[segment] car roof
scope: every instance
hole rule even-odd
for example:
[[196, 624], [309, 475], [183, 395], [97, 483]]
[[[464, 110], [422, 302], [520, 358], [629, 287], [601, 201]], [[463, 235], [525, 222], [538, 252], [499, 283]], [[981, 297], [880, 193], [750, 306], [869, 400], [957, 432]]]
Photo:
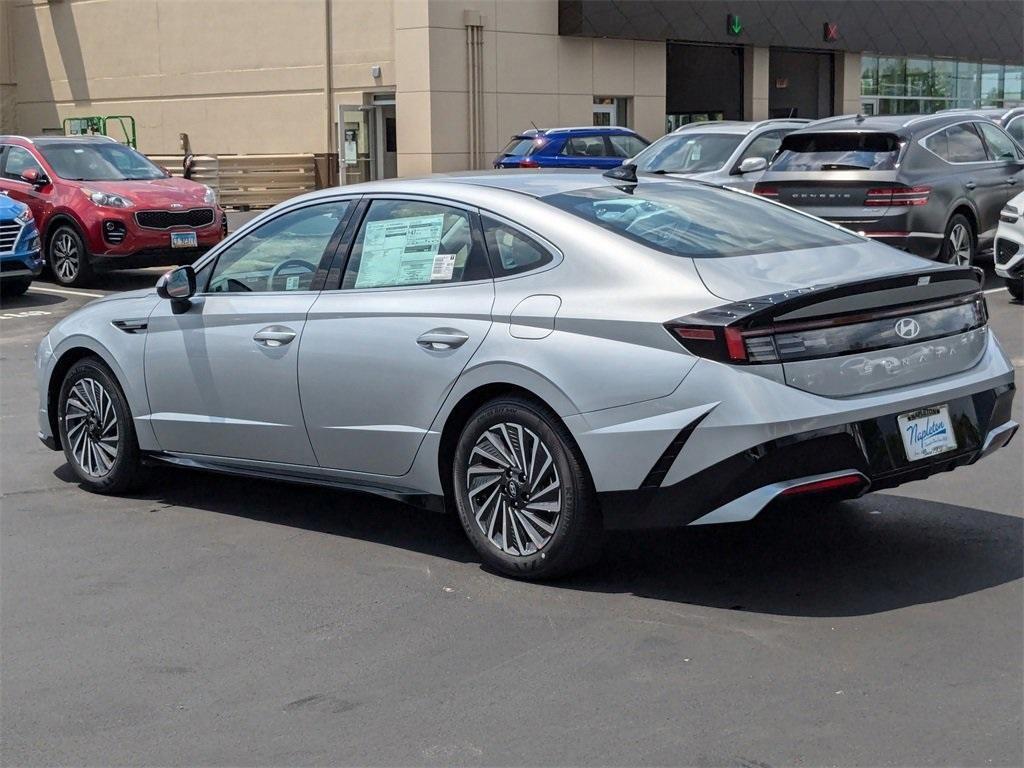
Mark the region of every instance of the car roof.
[[[359, 194], [416, 193], [431, 194], [448, 193], [457, 199], [466, 195], [467, 187], [501, 191], [537, 198], [599, 187], [622, 186], [623, 181], [605, 177], [601, 171], [588, 169], [504, 169], [437, 174], [419, 177], [367, 182], [315, 191], [302, 196], [303, 200], [336, 196], [340, 191]], [[688, 184], [692, 186], [708, 186], [699, 182], [657, 177], [643, 180], [643, 184]]]
[[624, 134], [637, 135], [635, 131], [627, 127], [615, 126], [577, 126], [573, 127], [563, 127], [528, 129], [515, 135], [524, 138], [531, 138], [539, 136], [548, 136], [569, 135], [577, 133], [584, 133], [596, 135], [617, 135]]
[[948, 112], [923, 115], [883, 115], [879, 116], [845, 115], [815, 121], [790, 135], [829, 132], [883, 132], [907, 135], [917, 135], [931, 132], [937, 129], [976, 118], [985, 119], [972, 112], [965, 113], [961, 112], [953, 113]]
[[698, 128], [701, 132], [744, 135], [763, 127], [802, 127], [812, 123], [809, 119], [786, 118], [777, 118], [759, 121], [702, 121], [685, 124], [676, 129], [671, 133], [683, 133]]
[[22, 141], [31, 144], [37, 144], [42, 145], [69, 142], [80, 143], [84, 142], [93, 143], [120, 143], [112, 137], [104, 135], [87, 134], [83, 135], [48, 135], [47, 134], [34, 136], [6, 135], [0, 136], [0, 141]]

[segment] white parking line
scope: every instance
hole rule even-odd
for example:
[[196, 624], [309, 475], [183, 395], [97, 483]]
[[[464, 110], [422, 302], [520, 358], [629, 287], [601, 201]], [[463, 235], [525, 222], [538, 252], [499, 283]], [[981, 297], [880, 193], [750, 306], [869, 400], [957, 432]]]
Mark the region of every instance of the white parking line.
[[91, 293], [88, 292], [38, 286], [32, 285], [28, 290], [35, 292], [43, 292], [60, 294], [78, 296], [100, 298], [105, 296], [105, 294]]

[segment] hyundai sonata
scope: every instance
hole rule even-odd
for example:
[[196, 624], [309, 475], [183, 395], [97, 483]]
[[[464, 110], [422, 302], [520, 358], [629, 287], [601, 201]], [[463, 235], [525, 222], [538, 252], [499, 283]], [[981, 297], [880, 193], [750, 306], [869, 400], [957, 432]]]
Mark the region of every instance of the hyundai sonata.
[[170, 271], [155, 287], [97, 300], [59, 323], [39, 344], [40, 438], [64, 456], [83, 486], [106, 494], [127, 491], [156, 463], [364, 490], [432, 508], [454, 509], [484, 562], [507, 575], [547, 579], [595, 559], [606, 528], [710, 524], [750, 520], [776, 499], [806, 494], [848, 498], [972, 463], [1008, 442], [1018, 426], [1010, 420], [1014, 372], [989, 327], [977, 270], [927, 262], [754, 195], [697, 183], [573, 172], [511, 171], [373, 183], [315, 192], [268, 210], [192, 265]]

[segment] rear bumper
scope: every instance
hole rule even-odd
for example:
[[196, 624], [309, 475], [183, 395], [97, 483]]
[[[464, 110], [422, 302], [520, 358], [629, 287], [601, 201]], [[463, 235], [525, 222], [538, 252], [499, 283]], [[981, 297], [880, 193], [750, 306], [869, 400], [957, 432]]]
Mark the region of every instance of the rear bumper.
[[973, 463], [1006, 445], [1018, 429], [1009, 416], [1015, 385], [1007, 384], [953, 399], [938, 398], [934, 404], [948, 404], [958, 448], [930, 459], [911, 462], [906, 457], [896, 421], [903, 408], [880, 416], [781, 437], [763, 443], [719, 461], [673, 485], [599, 494], [607, 528], [653, 528], [749, 520], [793, 486], [818, 480], [860, 474], [864, 482], [841, 487], [827, 493], [831, 498], [847, 498], [896, 486]]

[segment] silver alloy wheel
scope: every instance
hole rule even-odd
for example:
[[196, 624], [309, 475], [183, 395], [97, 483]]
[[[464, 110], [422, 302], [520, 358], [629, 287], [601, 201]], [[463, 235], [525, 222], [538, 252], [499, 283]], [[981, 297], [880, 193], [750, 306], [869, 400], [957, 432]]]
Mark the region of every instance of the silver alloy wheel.
[[971, 234], [967, 226], [961, 223], [956, 223], [950, 231], [949, 240], [950, 249], [953, 257], [952, 263], [961, 266], [970, 264], [971, 258]]
[[65, 430], [74, 458], [80, 469], [91, 477], [100, 478], [109, 474], [117, 457], [119, 432], [117, 415], [111, 396], [100, 382], [91, 378], [82, 378], [73, 385], [66, 400], [64, 414]]
[[60, 280], [64, 282], [71, 282], [77, 277], [79, 270], [79, 262], [80, 256], [78, 247], [72, 235], [65, 231], [58, 234], [54, 241], [52, 251], [52, 268]]
[[516, 556], [533, 555], [545, 547], [556, 532], [562, 509], [562, 488], [557, 468], [549, 449], [538, 435], [521, 424], [506, 422], [491, 426], [479, 437], [469, 457], [466, 482], [471, 511], [480, 530], [492, 544], [505, 554]]

